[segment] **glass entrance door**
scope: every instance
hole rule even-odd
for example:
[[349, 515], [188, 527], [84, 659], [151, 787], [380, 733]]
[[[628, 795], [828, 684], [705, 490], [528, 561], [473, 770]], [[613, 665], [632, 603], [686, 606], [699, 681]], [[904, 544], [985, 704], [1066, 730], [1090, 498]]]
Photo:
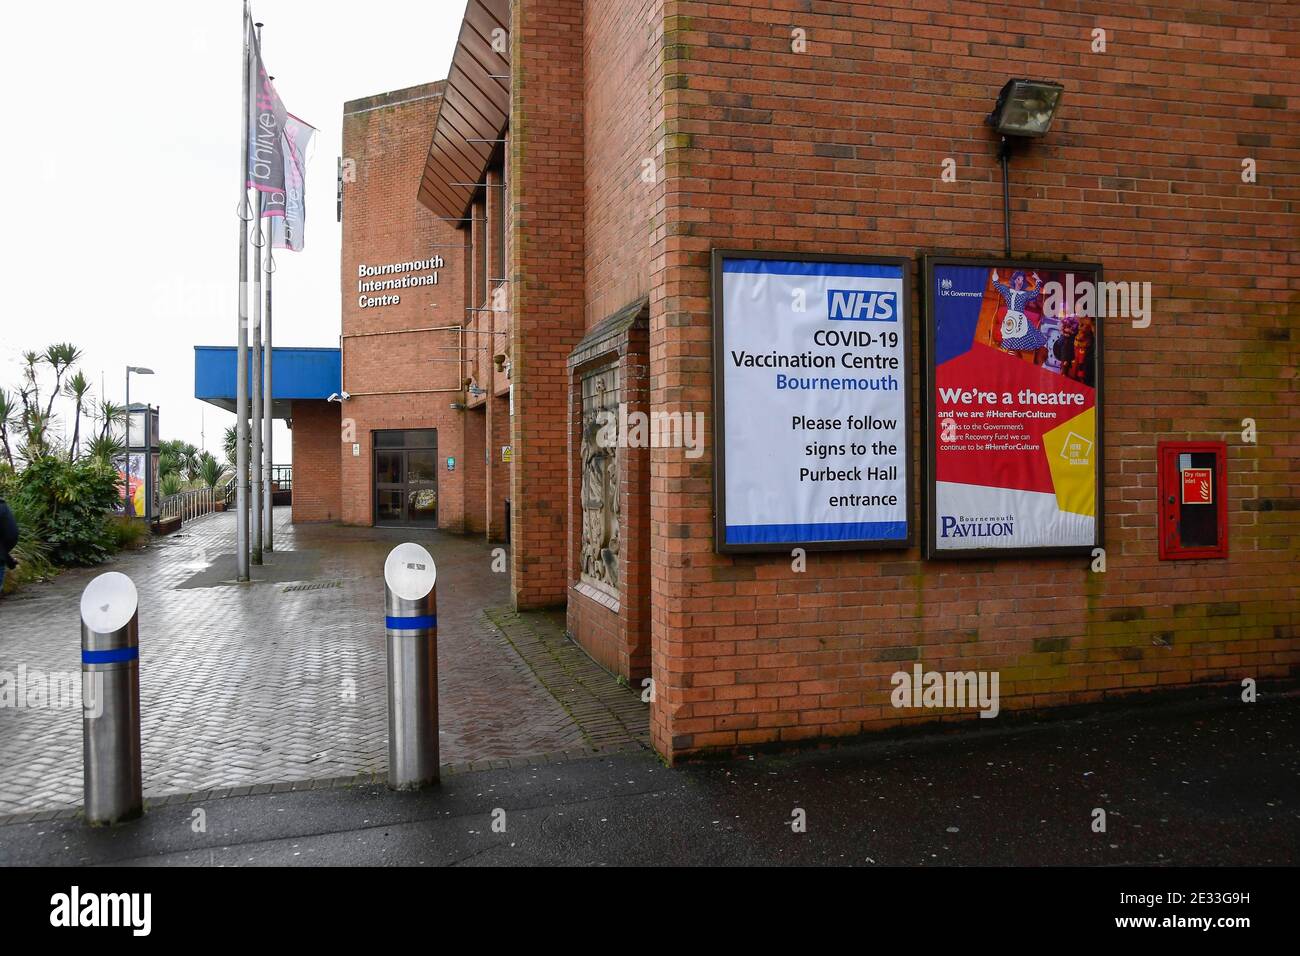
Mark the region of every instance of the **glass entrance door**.
[[437, 481], [438, 470], [437, 433], [432, 429], [375, 432], [374, 448], [374, 520], [377, 525], [401, 526], [406, 525], [437, 525], [438, 494]]
[[437, 524], [437, 506], [438, 502], [437, 485], [437, 453], [436, 449], [409, 449], [404, 452], [406, 475], [405, 500], [406, 508], [405, 520], [409, 523]]

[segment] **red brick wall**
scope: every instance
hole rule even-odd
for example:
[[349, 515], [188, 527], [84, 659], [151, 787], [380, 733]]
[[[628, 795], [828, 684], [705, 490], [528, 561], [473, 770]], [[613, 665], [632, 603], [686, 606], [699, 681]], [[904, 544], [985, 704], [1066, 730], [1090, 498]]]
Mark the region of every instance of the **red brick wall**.
[[292, 403], [292, 429], [291, 434], [293, 457], [292, 519], [295, 523], [337, 521], [341, 514], [340, 485], [340, 461], [341, 437], [339, 404], [320, 401], [296, 401]]
[[[652, 249], [651, 380], [655, 407], [711, 415], [709, 248], [714, 246], [912, 256], [919, 251], [1001, 255], [1001, 187], [993, 137], [982, 123], [1005, 79], [1020, 75], [1060, 80], [1068, 88], [1052, 134], [1012, 160], [1014, 254], [1101, 261], [1108, 279], [1152, 282], [1156, 314], [1148, 330], [1113, 320], [1106, 330], [1105, 574], [1090, 573], [1087, 560], [921, 561], [918, 553], [812, 553], [802, 575], [783, 557], [719, 556], [713, 552], [712, 450], [695, 462], [673, 448], [652, 453], [653, 737], [664, 754], [861, 732], [934, 715], [891, 708], [889, 675], [918, 661], [928, 670], [998, 670], [1004, 710], [1093, 701], [1115, 693], [1293, 674], [1300, 656], [1299, 511], [1300, 404], [1296, 394], [1300, 143], [1293, 64], [1300, 37], [1293, 3], [1210, 1], [1144, 4], [1140, 20], [1128, 6], [1021, 3], [929, 1], [706, 4], [665, 0], [663, 119], [666, 166], [662, 229]], [[1227, 561], [1159, 562], [1156, 555], [1155, 446], [1166, 438], [1227, 440], [1232, 554]], [[1095, 26], [1108, 30], [1108, 53], [1089, 52]], [[1258, 445], [1241, 442], [1241, 421], [1258, 422]], [[1241, 161], [1257, 159], [1259, 182], [1243, 184]], [[791, 53], [791, 30], [807, 30], [808, 52]], [[940, 181], [941, 163], [956, 159], [957, 182]]]
[[[458, 532], [466, 529], [464, 414], [449, 407], [464, 400], [459, 332], [422, 330], [463, 325], [466, 313], [464, 236], [455, 224], [437, 219], [416, 197], [444, 85], [440, 81], [345, 103], [342, 142], [344, 158], [355, 164], [356, 182], [345, 182], [342, 251], [343, 388], [354, 396], [343, 408], [344, 424], [352, 423], [362, 451], [354, 458], [349, 445], [342, 460], [342, 513], [345, 523], [367, 525], [373, 522], [372, 432], [383, 429], [437, 428], [439, 444], [439, 525]], [[439, 284], [395, 290], [401, 303], [361, 309], [359, 295], [378, 296], [384, 292], [358, 293], [358, 266], [428, 259], [440, 255], [446, 264], [438, 270]], [[445, 458], [456, 457], [457, 470], [446, 472]]]
[[[662, 190], [662, 143], [656, 135], [662, 0], [600, 4], [589, 0], [583, 6], [583, 138], [584, 330], [589, 330], [649, 292], [652, 242], [657, 232], [656, 201]], [[624, 449], [620, 457], [620, 585], [617, 597], [578, 585], [581, 529], [578, 448], [581, 415], [580, 374], [570, 381], [569, 512], [567, 549], [568, 625], [570, 632], [602, 665], [631, 680], [649, 674], [648, 609], [648, 455], [645, 449]], [[626, 340], [619, 346], [623, 388], [632, 401], [645, 402], [646, 341], [641, 331], [631, 351]]]
[[656, 136], [658, 101], [653, 80], [659, 68], [660, 49], [654, 39], [661, 33], [662, 0], [587, 0], [584, 24], [584, 120], [586, 325], [588, 329], [647, 293], [650, 271], [649, 247], [654, 235], [656, 181], [662, 174], [663, 142]]
[[584, 296], [583, 149], [583, 0], [514, 0], [511, 29], [513, 84], [508, 178], [515, 231], [511, 245], [511, 342], [515, 411], [511, 429], [516, 464], [512, 478], [512, 584], [515, 603], [521, 608], [562, 605], [566, 595], [567, 440], [568, 354], [582, 336]]
[[650, 450], [642, 447], [621, 447], [618, 456], [618, 498], [619, 550], [617, 587], [612, 591], [582, 580], [580, 569], [582, 522], [582, 483], [580, 453], [582, 429], [582, 380], [587, 372], [616, 362], [621, 400], [629, 414], [648, 411], [649, 391], [646, 333], [644, 320], [618, 339], [616, 353], [599, 346], [591, 357], [583, 353], [574, 369], [571, 396], [570, 444], [570, 532], [568, 541], [570, 581], [567, 609], [567, 628], [593, 658], [614, 673], [635, 684], [650, 675], [650, 570], [649, 481]]
[[[487, 455], [484, 495], [482, 502], [487, 537], [494, 541], [502, 540], [506, 531], [504, 502], [510, 495], [511, 463], [499, 459], [502, 445], [510, 445], [510, 382], [505, 363], [497, 364], [494, 356], [510, 354], [510, 245], [510, 209], [501, 171], [489, 168], [486, 175], [485, 208], [487, 219], [487, 275], [490, 292], [483, 306], [491, 311], [477, 313], [478, 384], [487, 391], [477, 399], [485, 407], [484, 432]], [[498, 219], [502, 220], [504, 242], [497, 243]]]
[[508, 397], [494, 395], [488, 402], [487, 415], [488, 443], [488, 477], [485, 502], [488, 524], [487, 533], [490, 540], [497, 541], [504, 539], [504, 501], [510, 494], [512, 463], [502, 461], [502, 447], [511, 444], [510, 421], [508, 410]]
[[460, 467], [464, 468], [464, 531], [483, 534], [488, 530], [485, 504], [487, 491], [486, 434], [487, 426], [487, 413], [485, 404], [480, 404], [464, 413], [464, 456]]

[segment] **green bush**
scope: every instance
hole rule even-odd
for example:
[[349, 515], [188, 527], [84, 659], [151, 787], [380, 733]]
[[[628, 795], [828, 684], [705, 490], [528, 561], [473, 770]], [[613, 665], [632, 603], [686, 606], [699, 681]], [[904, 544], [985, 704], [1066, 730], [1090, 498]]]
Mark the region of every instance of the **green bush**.
[[130, 519], [119, 516], [110, 519], [109, 527], [116, 550], [132, 549], [138, 547], [142, 541], [150, 537], [150, 530], [146, 522], [138, 519]]
[[226, 470], [224, 465], [208, 452], [204, 452], [200, 459], [198, 476], [205, 487], [215, 490], [218, 485], [222, 483], [226, 476]]
[[49, 560], [49, 549], [30, 526], [22, 523], [22, 518], [16, 514], [20, 523], [20, 534], [18, 543], [12, 555], [18, 566], [6, 575], [4, 586], [5, 594], [15, 590], [21, 585], [45, 579], [54, 575], [56, 570]]
[[0, 464], [0, 497], [8, 501], [19, 524], [20, 533], [18, 543], [12, 555], [19, 566], [5, 575], [4, 592], [9, 593], [17, 589], [20, 585], [52, 576], [55, 570], [49, 559], [49, 549], [40, 539], [34, 526], [27, 520], [21, 503], [16, 500], [19, 489], [19, 478], [8, 464]]
[[72, 463], [51, 454], [33, 460], [16, 479], [16, 490], [9, 499], [22, 528], [48, 549], [48, 561], [59, 566], [93, 565], [106, 560], [115, 549], [115, 537], [110, 526], [111, 512], [121, 496], [117, 473], [108, 463], [97, 459], [88, 459]]

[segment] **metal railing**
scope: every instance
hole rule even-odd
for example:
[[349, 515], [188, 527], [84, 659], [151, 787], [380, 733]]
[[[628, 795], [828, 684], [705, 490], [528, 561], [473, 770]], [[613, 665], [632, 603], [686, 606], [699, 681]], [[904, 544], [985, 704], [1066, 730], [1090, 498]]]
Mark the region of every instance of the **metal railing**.
[[277, 491], [292, 491], [292, 465], [273, 465], [271, 477], [272, 483]]
[[159, 513], [159, 520], [164, 521], [179, 518], [184, 522], [213, 512], [218, 501], [224, 500], [223, 491], [216, 488], [202, 488], [178, 493], [167, 497], [162, 500]]
[[[292, 492], [292, 465], [273, 465], [272, 470], [272, 483], [275, 493]], [[233, 509], [236, 498], [236, 478], [232, 475], [228, 480], [218, 487], [216, 494], [218, 501], [225, 501], [229, 507]]]

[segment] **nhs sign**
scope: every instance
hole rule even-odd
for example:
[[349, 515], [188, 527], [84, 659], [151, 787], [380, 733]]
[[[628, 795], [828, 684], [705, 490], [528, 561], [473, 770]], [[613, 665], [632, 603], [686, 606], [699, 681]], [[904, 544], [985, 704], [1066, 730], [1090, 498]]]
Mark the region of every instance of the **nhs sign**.
[[828, 297], [828, 314], [830, 320], [895, 322], [898, 315], [897, 294], [893, 292], [829, 289], [827, 293]]

